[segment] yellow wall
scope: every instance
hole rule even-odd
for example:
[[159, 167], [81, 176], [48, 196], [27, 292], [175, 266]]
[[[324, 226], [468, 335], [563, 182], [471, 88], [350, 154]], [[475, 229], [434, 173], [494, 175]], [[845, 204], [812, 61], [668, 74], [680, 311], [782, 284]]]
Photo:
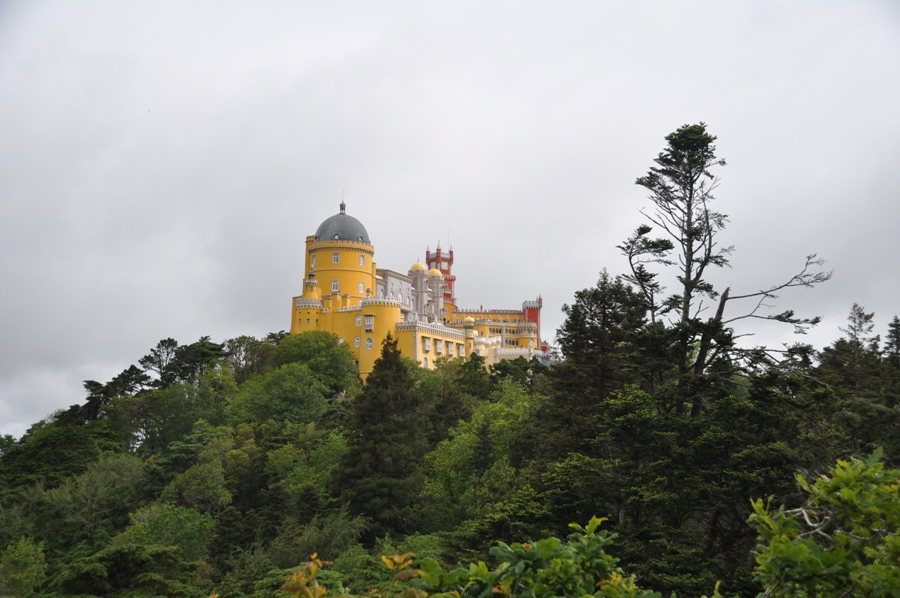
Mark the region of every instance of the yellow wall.
[[[375, 292], [375, 279], [374, 246], [356, 241], [327, 240], [316, 242], [312, 235], [306, 238], [306, 262], [304, 276], [313, 271], [322, 297], [327, 297], [333, 293], [333, 281], [338, 280], [338, 292], [351, 298], [351, 304], [358, 305], [359, 300]], [[333, 262], [334, 253], [338, 255], [338, 263]], [[362, 291], [359, 290], [362, 282]]]
[[464, 335], [456, 331], [449, 331], [443, 332], [435, 325], [421, 324], [415, 326], [404, 324], [392, 333], [398, 340], [398, 347], [404, 355], [416, 361], [423, 367], [430, 369], [435, 369], [435, 362], [439, 359], [453, 359], [468, 356], [471, 350], [467, 345]]

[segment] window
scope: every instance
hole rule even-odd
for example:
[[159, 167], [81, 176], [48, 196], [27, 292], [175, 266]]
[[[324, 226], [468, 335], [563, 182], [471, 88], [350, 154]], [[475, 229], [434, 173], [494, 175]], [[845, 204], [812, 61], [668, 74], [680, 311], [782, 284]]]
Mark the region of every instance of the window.
[[457, 317], [456, 319], [456, 323], [458, 324], [461, 323], [461, 318]]
[[333, 252], [332, 255], [332, 263], [334, 264], [338, 264], [339, 262], [339, 253], [337, 252]]
[[345, 342], [344, 338], [339, 338], [339, 345], [343, 345]]
[[365, 316], [365, 323], [366, 331], [373, 331], [374, 321], [374, 316], [370, 315]]
[[363, 294], [365, 289], [364, 284], [363, 282], [359, 282], [358, 287], [358, 292], [361, 294]]
[[465, 357], [465, 352], [464, 345], [458, 345], [458, 353], [460, 357]]
[[359, 348], [360, 346], [360, 337], [356, 336], [355, 339], [354, 344], [356, 348]]
[[361, 266], [365, 266], [365, 256], [364, 254], [360, 254], [359, 259], [359, 265]]
[[371, 338], [367, 338], [366, 343], [366, 348], [367, 350], [371, 350], [373, 347], [373, 339]]
[[314, 268], [316, 265], [316, 256], [314, 253], [311, 258], [311, 264]]
[[429, 364], [428, 357], [424, 357], [423, 362], [425, 368], [427, 369], [429, 366]]
[[339, 292], [339, 281], [337, 280], [333, 280], [332, 283], [332, 292]]
[[424, 351], [429, 352], [431, 349], [431, 339], [429, 338], [423, 338], [424, 347]]
[[[362, 316], [358, 314], [356, 317], [356, 326], [360, 326], [361, 324], [361, 320]], [[357, 342], [357, 346], [359, 346], [358, 344]]]
[[310, 324], [310, 320], [308, 317], [306, 320], [306, 325], [309, 326]]
[[534, 347], [534, 339], [529, 339], [528, 343], [529, 347]]
[[436, 354], [441, 354], [443, 349], [443, 341], [439, 339], [435, 339], [435, 350]]
[[447, 347], [448, 356], [453, 356], [454, 354], [454, 344], [448, 342]]

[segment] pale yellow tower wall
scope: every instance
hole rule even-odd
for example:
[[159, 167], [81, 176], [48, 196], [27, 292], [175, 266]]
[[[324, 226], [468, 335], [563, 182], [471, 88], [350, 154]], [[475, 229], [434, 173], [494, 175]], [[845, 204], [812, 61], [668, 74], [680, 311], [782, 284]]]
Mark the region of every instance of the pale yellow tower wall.
[[372, 245], [356, 241], [333, 240], [315, 241], [314, 236], [307, 236], [306, 241], [306, 264], [305, 274], [313, 272], [317, 281], [319, 290], [323, 298], [336, 292], [349, 296], [351, 305], [358, 305], [360, 300], [374, 293], [376, 265], [373, 260], [374, 249]]

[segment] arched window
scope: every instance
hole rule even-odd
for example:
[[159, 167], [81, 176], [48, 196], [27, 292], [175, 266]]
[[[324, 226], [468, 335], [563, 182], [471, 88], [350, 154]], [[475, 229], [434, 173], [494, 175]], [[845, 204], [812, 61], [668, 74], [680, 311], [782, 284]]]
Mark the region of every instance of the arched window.
[[363, 282], [359, 282], [358, 286], [358, 290], [360, 294], [363, 294], [365, 290], [365, 287]]
[[344, 338], [339, 338], [339, 345], [343, 345], [345, 342]]
[[366, 343], [366, 348], [367, 350], [371, 350], [373, 347], [373, 339], [371, 338], [367, 338]]
[[361, 266], [365, 266], [365, 256], [364, 254], [360, 254], [359, 259], [359, 265]]
[[428, 369], [429, 365], [429, 362], [427, 357], [424, 357], [423, 361], [424, 367], [424, 368]]
[[[361, 321], [362, 316], [359, 314], [357, 315], [356, 316], [356, 326], [361, 326]], [[359, 346], [358, 342], [357, 341], [357, 346]]]
[[356, 336], [358, 337], [355, 337], [355, 347], [358, 348], [360, 347], [360, 337]]
[[333, 252], [332, 257], [332, 263], [334, 264], [338, 264], [339, 262], [339, 253], [337, 252]]
[[315, 267], [316, 265], [316, 256], [314, 253], [311, 258], [311, 266]]

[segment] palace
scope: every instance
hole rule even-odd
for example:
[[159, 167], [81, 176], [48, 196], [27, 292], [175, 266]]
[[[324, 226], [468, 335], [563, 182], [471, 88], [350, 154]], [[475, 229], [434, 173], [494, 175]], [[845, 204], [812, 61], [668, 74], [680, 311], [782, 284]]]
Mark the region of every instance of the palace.
[[451, 274], [454, 257], [452, 249], [445, 254], [439, 246], [434, 252], [426, 250], [425, 263], [416, 261], [405, 274], [377, 267], [374, 261], [374, 247], [363, 224], [346, 213], [346, 206], [342, 201], [339, 213], [326, 219], [313, 235], [306, 238], [305, 270], [307, 274], [302, 295], [292, 298], [291, 334], [312, 330], [326, 330], [335, 334], [355, 352], [360, 373], [365, 379], [380, 353], [381, 343], [389, 332], [397, 340], [400, 351], [426, 368], [434, 369], [436, 359], [464, 357], [474, 353], [484, 357], [486, 365], [517, 357], [546, 359], [549, 346], [540, 339], [540, 314], [542, 299], [524, 302], [521, 309], [459, 309], [455, 295], [456, 277]]

